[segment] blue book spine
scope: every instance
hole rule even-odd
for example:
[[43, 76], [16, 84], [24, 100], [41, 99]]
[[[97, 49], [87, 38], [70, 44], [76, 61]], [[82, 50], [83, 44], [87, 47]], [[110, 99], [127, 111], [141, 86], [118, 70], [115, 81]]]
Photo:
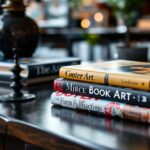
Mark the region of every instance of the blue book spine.
[[57, 63], [59, 62], [55, 63], [47, 64], [38, 65], [40, 64], [36, 65], [28, 66], [28, 78], [40, 77], [45, 76], [54, 75], [59, 73], [59, 71], [60, 67], [65, 66], [71, 65], [80, 64], [80, 61], [76, 60], [78, 61], [71, 61], [63, 62]]
[[54, 80], [54, 90], [57, 91], [68, 93], [70, 93], [80, 95], [87, 96], [100, 99], [104, 99], [106, 100], [119, 102], [128, 104], [141, 106], [144, 107], [150, 107], [150, 93], [145, 91], [137, 90], [126, 88], [117, 87], [105, 85], [95, 84], [83, 82], [76, 81], [63, 79], [61, 78], [59, 78]]

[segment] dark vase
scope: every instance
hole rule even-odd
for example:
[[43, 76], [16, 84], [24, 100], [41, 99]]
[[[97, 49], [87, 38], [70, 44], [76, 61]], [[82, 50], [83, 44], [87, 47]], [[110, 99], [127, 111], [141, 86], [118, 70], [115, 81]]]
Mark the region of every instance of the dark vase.
[[31, 57], [37, 46], [39, 39], [39, 30], [37, 24], [30, 18], [26, 16], [25, 15], [25, 7], [23, 4], [22, 0], [7, 0], [5, 5], [2, 6], [3, 10], [3, 14], [0, 21], [0, 26], [1, 30], [0, 35], [0, 50], [1, 50], [3, 54], [5, 59], [8, 59], [13, 57], [13, 53], [12, 49], [16, 47], [21, 49], [18, 53], [19, 57]]

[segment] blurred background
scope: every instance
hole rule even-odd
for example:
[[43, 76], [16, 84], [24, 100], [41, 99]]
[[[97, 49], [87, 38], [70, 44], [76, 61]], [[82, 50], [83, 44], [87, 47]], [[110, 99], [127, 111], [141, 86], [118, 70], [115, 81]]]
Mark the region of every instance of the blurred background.
[[[148, 47], [148, 60], [150, 60], [149, 52], [150, 50], [150, 0], [85, 0], [24, 0], [24, 3], [27, 5], [26, 10], [26, 14], [32, 18], [36, 21], [40, 29], [41, 37], [40, 43], [37, 49], [34, 54], [35, 57], [46, 57], [64, 57], [71, 56], [80, 57], [84, 61], [108, 60], [115, 59], [119, 59], [119, 55], [117, 50], [117, 46], [125, 43], [127, 41], [124, 39], [128, 39], [131, 45], [135, 45], [141, 47]], [[129, 29], [128, 38], [126, 38], [126, 33]], [[136, 55], [136, 51], [135, 51], [133, 55]]]

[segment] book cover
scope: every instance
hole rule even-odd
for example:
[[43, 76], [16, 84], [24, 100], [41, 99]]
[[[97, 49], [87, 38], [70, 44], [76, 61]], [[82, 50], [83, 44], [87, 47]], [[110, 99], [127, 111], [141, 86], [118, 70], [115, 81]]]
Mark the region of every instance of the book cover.
[[62, 67], [60, 68], [59, 75], [60, 77], [69, 79], [82, 81], [89, 82], [98, 83], [108, 85], [125, 87], [139, 89], [150, 91], [150, 63], [146, 62], [131, 61], [125, 60], [115, 60], [113, 61], [107, 61], [95, 63], [93, 63], [86, 65], [79, 65]]
[[76, 94], [81, 95], [97, 98], [102, 99], [119, 102], [129, 104], [136, 105], [144, 107], [150, 107], [150, 93], [147, 91], [137, 90], [126, 88], [117, 87], [105, 85], [98, 84], [92, 83], [85, 83], [87, 82], [69, 80], [61, 78], [58, 78], [54, 80], [54, 90], [57, 91], [68, 93]]
[[105, 116], [125, 118], [128, 119], [138, 121], [150, 123], [150, 109], [148, 108], [130, 105], [122, 103], [117, 102], [113, 102], [101, 99], [92, 98], [84, 96], [73, 94], [68, 93], [64, 93], [57, 91], [58, 92], [53, 92], [51, 96], [51, 102], [52, 104], [61, 106], [74, 109], [79, 109], [86, 110], [92, 112], [96, 112], [102, 114], [106, 115]]
[[[21, 71], [21, 76], [27, 78], [31, 78], [43, 76], [46, 76], [58, 74], [60, 67], [70, 65], [80, 64], [80, 60], [79, 58], [71, 57], [65, 57], [67, 58], [51, 59], [53, 58], [48, 59], [32, 58], [21, 58], [19, 61], [20, 65], [23, 69], [22, 73]], [[8, 70], [14, 65], [13, 60], [5, 60], [0, 62], [0, 70], [1, 70], [0, 74], [7, 75], [11, 75], [11, 72]]]

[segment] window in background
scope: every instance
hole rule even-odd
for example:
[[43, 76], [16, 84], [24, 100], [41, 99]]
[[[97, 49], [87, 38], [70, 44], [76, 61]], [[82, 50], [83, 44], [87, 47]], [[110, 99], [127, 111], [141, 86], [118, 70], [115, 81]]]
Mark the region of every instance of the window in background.
[[40, 25], [38, 26], [45, 27], [67, 27], [68, 25], [68, 0], [25, 0], [25, 4], [26, 3], [28, 7], [26, 9], [26, 14], [35, 20]]
[[44, 4], [42, 0], [25, 0], [25, 4], [27, 5], [26, 12], [26, 14], [32, 18], [36, 21], [38, 22], [42, 20], [44, 20]]
[[110, 8], [106, 5], [96, 0], [25, 0], [28, 6], [26, 10], [27, 15], [28, 15], [34, 19], [38, 22], [39, 26], [44, 27], [67, 27], [71, 26], [72, 27], [85, 28], [84, 25], [86, 21], [89, 22], [89, 26], [86, 27], [108, 27], [109, 25], [110, 12]]
[[51, 27], [67, 27], [68, 25], [68, 0], [44, 0], [45, 6], [45, 20], [47, 21], [41, 22], [40, 21], [40, 25], [42, 26], [46, 25], [44, 26]]
[[94, 27], [108, 27], [109, 23], [109, 9], [105, 4], [105, 6], [101, 3], [96, 0], [83, 0], [79, 1], [75, 0], [70, 0], [71, 14], [71, 16], [74, 21], [74, 26], [77, 27], [85, 28]]

